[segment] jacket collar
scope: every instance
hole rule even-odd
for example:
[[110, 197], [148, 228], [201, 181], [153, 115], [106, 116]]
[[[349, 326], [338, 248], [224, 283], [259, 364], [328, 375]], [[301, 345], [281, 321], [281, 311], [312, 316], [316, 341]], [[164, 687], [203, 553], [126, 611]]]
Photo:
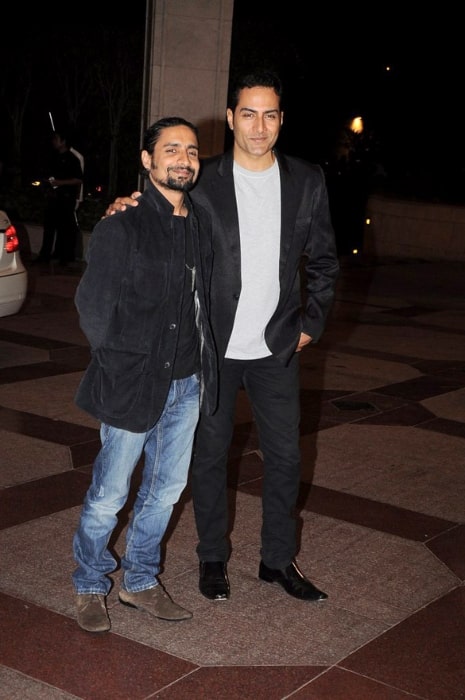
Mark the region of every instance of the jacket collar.
[[[165, 196], [161, 193], [159, 189], [155, 187], [151, 181], [147, 180], [146, 186], [142, 197], [153, 205], [155, 205], [158, 211], [167, 215], [173, 215], [174, 207]], [[184, 193], [184, 203], [190, 214], [192, 210], [192, 205], [189, 197], [187, 193]]]

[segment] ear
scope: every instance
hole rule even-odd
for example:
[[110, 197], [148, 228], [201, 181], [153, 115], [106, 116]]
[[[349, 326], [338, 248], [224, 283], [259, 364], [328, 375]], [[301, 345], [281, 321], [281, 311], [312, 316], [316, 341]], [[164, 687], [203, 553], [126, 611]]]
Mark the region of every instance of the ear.
[[142, 164], [145, 169], [150, 170], [151, 164], [151, 157], [147, 150], [142, 150], [141, 153], [141, 160]]
[[234, 128], [234, 122], [233, 111], [229, 108], [228, 107], [226, 114], [228, 124], [230, 129], [233, 130]]
[[281, 117], [280, 121], [282, 127], [283, 124], [284, 112], [281, 112]]

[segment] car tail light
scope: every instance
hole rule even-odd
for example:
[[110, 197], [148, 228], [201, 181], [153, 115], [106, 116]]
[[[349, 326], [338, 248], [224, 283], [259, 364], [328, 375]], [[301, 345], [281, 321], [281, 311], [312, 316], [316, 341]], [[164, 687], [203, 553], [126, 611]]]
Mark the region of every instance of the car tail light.
[[9, 225], [5, 232], [5, 249], [7, 253], [13, 253], [19, 250], [19, 240], [14, 225]]

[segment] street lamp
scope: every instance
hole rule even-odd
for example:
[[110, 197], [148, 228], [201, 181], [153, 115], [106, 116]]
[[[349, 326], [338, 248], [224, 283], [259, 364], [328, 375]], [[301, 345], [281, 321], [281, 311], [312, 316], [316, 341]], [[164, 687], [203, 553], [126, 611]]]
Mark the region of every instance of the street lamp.
[[363, 120], [361, 116], [355, 116], [351, 121], [349, 125], [349, 129], [354, 133], [356, 134], [360, 134], [363, 132], [364, 128]]

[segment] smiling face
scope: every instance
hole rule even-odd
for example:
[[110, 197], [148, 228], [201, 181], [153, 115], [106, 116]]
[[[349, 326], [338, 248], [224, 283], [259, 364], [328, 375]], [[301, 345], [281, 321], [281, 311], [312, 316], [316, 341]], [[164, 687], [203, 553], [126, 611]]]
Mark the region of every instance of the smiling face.
[[243, 88], [240, 93], [238, 103], [233, 112], [229, 107], [227, 111], [227, 118], [228, 124], [234, 134], [234, 160], [243, 167], [253, 170], [261, 170], [270, 167], [274, 160], [272, 150], [278, 138], [283, 121], [283, 113], [280, 108], [280, 100], [274, 89], [267, 87]]
[[169, 198], [169, 192], [185, 192], [191, 190], [197, 179], [200, 167], [199, 158], [199, 148], [197, 136], [190, 128], [183, 125], [165, 127], [161, 132], [155, 144], [152, 155], [146, 149], [141, 152], [141, 160], [143, 165], [149, 172], [150, 181]]

